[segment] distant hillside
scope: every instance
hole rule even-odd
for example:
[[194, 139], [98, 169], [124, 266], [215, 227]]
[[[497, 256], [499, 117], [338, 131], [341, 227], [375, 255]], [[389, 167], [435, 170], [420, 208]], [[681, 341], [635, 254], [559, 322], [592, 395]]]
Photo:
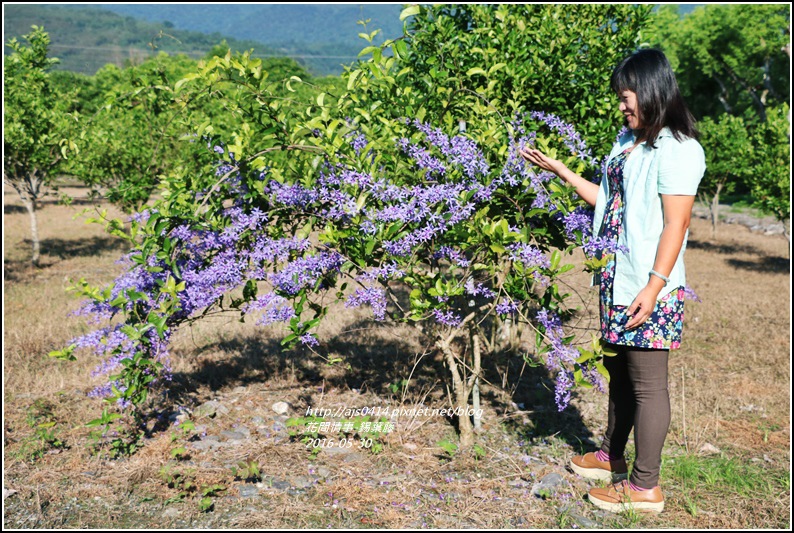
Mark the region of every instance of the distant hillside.
[[403, 24], [398, 18], [404, 4], [239, 4], [97, 4], [93, 5], [120, 14], [162, 23], [169, 22], [177, 29], [208, 33], [217, 32], [235, 39], [255, 41], [299, 61], [309, 70], [317, 74], [341, 74], [343, 65], [353, 62], [366, 43], [357, 35], [365, 29], [356, 21], [370, 19], [367, 31], [382, 30], [375, 40], [380, 45], [384, 40], [402, 35]]
[[358, 33], [362, 31], [362, 26], [357, 24], [358, 20], [370, 19], [369, 30], [382, 29], [387, 39], [402, 35], [402, 22], [398, 19], [403, 4], [256, 4], [229, 4], [94, 4], [93, 7], [105, 9], [121, 14], [156, 22], [170, 21], [175, 28], [209, 33], [216, 32], [238, 39], [254, 40], [269, 45], [292, 43], [311, 45], [326, 43], [337, 43], [357, 46], [359, 50], [364, 47]]
[[[179, 30], [167, 24], [148, 22], [98, 9], [69, 9], [65, 6], [45, 5], [7, 5], [3, 5], [5, 41], [29, 33], [32, 25], [43, 26], [51, 38], [50, 55], [59, 58], [62, 62], [55, 68], [88, 74], [93, 74], [104, 65], [112, 63], [122, 67], [128, 60], [138, 61], [156, 52], [183, 53], [194, 58], [201, 58], [225, 38], [219, 32], [209, 34]], [[254, 49], [258, 56], [284, 55], [258, 42], [226, 38], [227, 44], [234, 50]], [[4, 53], [9, 53], [9, 49], [4, 46]]]
[[353, 62], [366, 43], [357, 34], [366, 30], [356, 22], [368, 18], [367, 31], [384, 30], [374, 40], [379, 43], [402, 34], [402, 22], [398, 19], [403, 4], [335, 5], [292, 4], [288, 5], [237, 4], [214, 5], [200, 4], [172, 4], [14, 5], [4, 4], [4, 25], [6, 38], [28, 32], [32, 23], [43, 25], [53, 38], [52, 53], [64, 60], [60, 68], [90, 73], [109, 61], [116, 63], [149, 50], [148, 43], [162, 31], [178, 39], [163, 36], [155, 43], [166, 52], [183, 51], [194, 57], [200, 57], [225, 37], [233, 49], [254, 49], [258, 55], [284, 55], [292, 57], [316, 75], [341, 74], [343, 65]]

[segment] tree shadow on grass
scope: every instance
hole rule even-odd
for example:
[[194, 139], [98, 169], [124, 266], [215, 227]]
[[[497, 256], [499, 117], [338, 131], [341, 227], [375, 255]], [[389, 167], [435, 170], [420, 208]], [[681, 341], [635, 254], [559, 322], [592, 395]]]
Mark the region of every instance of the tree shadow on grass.
[[[187, 373], [175, 373], [173, 381], [187, 393], [196, 393], [202, 387], [207, 387], [214, 391], [231, 386], [245, 386], [259, 383], [277, 376], [293, 376], [300, 386], [325, 384], [325, 388], [354, 389], [372, 389], [380, 393], [384, 384], [393, 383], [408, 375], [401, 372], [412, 365], [415, 350], [409, 344], [389, 335], [388, 326], [375, 325], [365, 320], [353, 324], [346, 329], [354, 331], [337, 335], [322, 342], [316, 349], [318, 353], [301, 346], [286, 351], [280, 343], [280, 338], [265, 339], [239, 336], [212, 343], [202, 348], [202, 352], [228, 354], [228, 356], [204, 360], [197, 370]], [[419, 386], [434, 381], [434, 377], [444, 370], [438, 362], [426, 357], [411, 377]], [[336, 363], [339, 372], [329, 371], [330, 366], [323, 358], [340, 357], [343, 361]]]
[[[64, 239], [60, 238], [44, 239], [41, 242], [42, 253], [50, 257], [56, 257], [61, 260], [69, 259], [79, 257], [92, 257], [111, 252], [117, 252], [120, 256], [129, 250], [129, 243], [117, 237], [109, 236], [94, 236], [86, 238], [82, 238], [78, 240], [72, 239]], [[25, 244], [30, 246], [30, 241], [26, 240]]]
[[[498, 397], [492, 393], [484, 396], [497, 407], [497, 413], [505, 418], [505, 426], [526, 442], [537, 442], [553, 437], [562, 441], [573, 447], [579, 453], [590, 451], [596, 445], [593, 434], [584, 423], [581, 413], [573, 404], [569, 404], [563, 411], [559, 412], [555, 399], [555, 384], [554, 377], [546, 367], [537, 363], [531, 366], [525, 363], [520, 353], [512, 352], [504, 352], [494, 356], [497, 363], [484, 369], [485, 378], [492, 383], [501, 383], [502, 376], [506, 375], [513, 388], [512, 397], [508, 401], [504, 396]], [[571, 395], [576, 396], [575, 390]]]
[[702, 250], [707, 252], [725, 255], [744, 254], [756, 256], [758, 259], [749, 261], [732, 258], [726, 259], [726, 263], [738, 269], [742, 269], [768, 273], [786, 273], [790, 272], [790, 260], [779, 256], [773, 256], [766, 253], [751, 245], [745, 244], [717, 244], [705, 241], [690, 240], [687, 245], [687, 249], [695, 249]]
[[[411, 391], [435, 389], [436, 401], [444, 402], [446, 388], [438, 383], [449, 382], [449, 372], [442, 358], [433, 350], [416, 363], [416, 344], [405, 342], [389, 332], [390, 326], [363, 320], [346, 327], [347, 331], [325, 341], [316, 349], [326, 356], [338, 356], [344, 359], [339, 372], [329, 372], [325, 362], [305, 347], [284, 351], [278, 339], [266, 339], [239, 336], [208, 345], [201, 350], [206, 353], [229, 354], [222, 358], [209, 358], [193, 371], [174, 374], [170, 393], [182, 404], [198, 396], [199, 390], [206, 387], [214, 391], [233, 386], [248, 386], [261, 383], [275, 376], [294, 376], [297, 388], [316, 390], [321, 384], [326, 391], [332, 388], [369, 390], [379, 394], [388, 394], [388, 386], [411, 376]], [[483, 386], [482, 401], [494, 406], [498, 416], [506, 420], [506, 426], [528, 442], [554, 436], [580, 451], [590, 451], [595, 444], [577, 409], [571, 405], [562, 413], [557, 411], [554, 393], [554, 382], [545, 368], [525, 366], [521, 356], [512, 351], [484, 355], [483, 383], [501, 384], [504, 371], [515, 387], [511, 401], [506, 393], [495, 393], [493, 387]], [[521, 417], [514, 416], [515, 409], [510, 402], [524, 406], [529, 424], [523, 424]], [[314, 394], [307, 392], [300, 399], [310, 406], [316, 404]], [[457, 429], [457, 419], [448, 418], [449, 422]]]
[[27, 209], [25, 207], [17, 205], [10, 205], [6, 204], [4, 207], [4, 215], [19, 214], [27, 213]]
[[753, 261], [747, 261], [735, 259], [729, 259], [727, 263], [736, 268], [755, 271], [765, 273], [777, 273], [788, 274], [791, 270], [790, 261], [782, 257], [766, 256]]
[[95, 236], [81, 239], [64, 239], [58, 238], [41, 240], [41, 256], [38, 268], [32, 266], [30, 259], [32, 252], [32, 241], [25, 239], [17, 243], [16, 246], [25, 250], [24, 259], [12, 259], [4, 258], [5, 281], [12, 282], [21, 282], [30, 280], [40, 273], [65, 260], [82, 257], [94, 257], [102, 254], [116, 252], [120, 257], [130, 249], [128, 243], [116, 237], [108, 236]]

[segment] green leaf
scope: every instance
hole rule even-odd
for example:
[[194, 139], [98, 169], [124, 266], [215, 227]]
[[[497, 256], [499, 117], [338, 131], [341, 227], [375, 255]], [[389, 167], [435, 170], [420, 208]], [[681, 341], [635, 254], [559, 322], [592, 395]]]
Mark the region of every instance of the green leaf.
[[420, 12], [420, 5], [412, 5], [402, 10], [399, 17], [400, 21], [404, 21], [408, 17], [416, 15]]
[[561, 255], [559, 251], [560, 250], [554, 250], [551, 255], [551, 262], [550, 260], [551, 268], [552, 270], [556, 270], [558, 266], [561, 259]]
[[73, 355], [73, 351], [78, 347], [74, 343], [62, 350], [52, 351], [47, 354], [51, 357], [62, 360], [73, 361], [77, 358]]

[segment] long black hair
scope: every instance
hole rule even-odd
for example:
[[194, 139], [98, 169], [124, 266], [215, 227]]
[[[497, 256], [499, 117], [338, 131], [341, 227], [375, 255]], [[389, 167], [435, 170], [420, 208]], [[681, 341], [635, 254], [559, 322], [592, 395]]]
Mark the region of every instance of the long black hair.
[[682, 141], [684, 137], [697, 138], [698, 134], [693, 116], [687, 107], [682, 97], [673, 71], [664, 53], [656, 49], [641, 49], [632, 54], [615, 67], [611, 79], [611, 89], [619, 95], [626, 89], [636, 93], [642, 127], [641, 136], [645, 138], [649, 147], [655, 148], [654, 143], [659, 133], [665, 126], [669, 128], [677, 140]]

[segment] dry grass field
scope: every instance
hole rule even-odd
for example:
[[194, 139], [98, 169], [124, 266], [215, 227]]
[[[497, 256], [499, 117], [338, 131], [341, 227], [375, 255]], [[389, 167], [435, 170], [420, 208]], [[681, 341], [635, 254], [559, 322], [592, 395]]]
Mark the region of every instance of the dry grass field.
[[[743, 226], [723, 225], [713, 240], [706, 220], [693, 219], [687, 256], [688, 281], [703, 301], [687, 303], [683, 345], [670, 358], [670, 392], [674, 416], [663, 454], [662, 486], [667, 503], [662, 515], [606, 514], [589, 505], [582, 497], [592, 485], [565, 468], [572, 454], [595, 449], [605, 426], [606, 396], [594, 390], [577, 392], [567, 412], [557, 414], [548, 377], [540, 369], [525, 367], [520, 356], [491, 354], [483, 392], [484, 427], [475, 453], [459, 453], [438, 443], [455, 439], [454, 428], [446, 417], [402, 416], [369, 450], [351, 436], [352, 448], [330, 446], [312, 451], [285, 429], [287, 417], [304, 415], [307, 408], [446, 407], [445, 367], [416, 329], [373, 323], [364, 311], [340, 309], [320, 331], [322, 356], [341, 360], [333, 366], [311, 352], [282, 352], [277, 329], [238, 323], [233, 317], [211, 320], [178, 333], [173, 346], [174, 382], [141, 448], [133, 456], [114, 459], [91, 453], [87, 422], [101, 414], [102, 403], [85, 395], [102, 380], [90, 376], [97, 362], [85, 356], [72, 363], [50, 359], [47, 354], [88, 329], [84, 322], [69, 315], [80, 303], [64, 291], [71, 281], [84, 277], [93, 284], [108, 283], [119, 273], [123, 244], [75, 216], [90, 204], [81, 202], [79, 189], [68, 191], [79, 198], [71, 207], [45, 201], [39, 213], [43, 265], [36, 270], [29, 265], [29, 217], [9, 188], [4, 197], [4, 311], [3, 316], [4, 528], [543, 528], [788, 529], [791, 525], [791, 275], [788, 243], [783, 236], [754, 233]], [[584, 335], [595, 327], [596, 298], [582, 274], [572, 274], [567, 283], [584, 298], [578, 332]], [[221, 406], [214, 415], [196, 408], [211, 399]], [[240, 476], [241, 462], [258, 467], [260, 475]], [[171, 424], [189, 417], [196, 426], [191, 431]], [[289, 411], [279, 415], [271, 406], [287, 401]]]

